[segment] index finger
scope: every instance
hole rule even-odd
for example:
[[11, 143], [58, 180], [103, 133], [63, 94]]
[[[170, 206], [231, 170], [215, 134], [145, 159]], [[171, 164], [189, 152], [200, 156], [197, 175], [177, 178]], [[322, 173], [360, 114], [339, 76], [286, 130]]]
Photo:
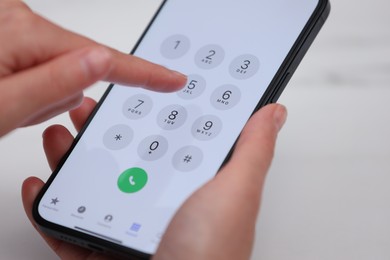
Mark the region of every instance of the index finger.
[[124, 85], [128, 85], [136, 87], [143, 87], [154, 91], [165, 92], [175, 91], [183, 87], [187, 80], [186, 76], [176, 71], [170, 70], [162, 66], [152, 63], [131, 55], [127, 55], [111, 49], [113, 55], [113, 65], [112, 69], [105, 79], [107, 81]]
[[[183, 87], [187, 80], [186, 76], [176, 71], [171, 70], [159, 65], [150, 62], [138, 57], [120, 52], [116, 50], [100, 44], [83, 36], [77, 34], [58, 27], [56, 25], [52, 24], [55, 33], [47, 34], [50, 39], [45, 42], [49, 42], [55, 37], [62, 40], [55, 42], [59, 42], [56, 49], [53, 49], [53, 52], [57, 53], [73, 51], [74, 49], [83, 48], [89, 45], [99, 45], [108, 49], [112, 54], [112, 66], [111, 70], [104, 80], [113, 83], [117, 83], [123, 85], [137, 87], [141, 87], [152, 90], [162, 92], [168, 92], [175, 91]], [[46, 45], [42, 41], [42, 46]]]
[[1, 13], [1, 17], [7, 21], [6, 26], [0, 31], [4, 39], [14, 39], [19, 36], [18, 41], [2, 41], [1, 44], [2, 51], [8, 55], [2, 58], [7, 66], [7, 70], [0, 71], [0, 76], [4, 77], [40, 64], [46, 63], [64, 55], [83, 49], [96, 47], [100, 46], [106, 48], [111, 54], [111, 69], [104, 80], [114, 83], [118, 83], [128, 86], [144, 87], [152, 90], [165, 92], [174, 91], [184, 86], [186, 82], [186, 77], [179, 73], [128, 54], [123, 53], [98, 43], [88, 38], [65, 29], [32, 12], [22, 1], [9, 1]]

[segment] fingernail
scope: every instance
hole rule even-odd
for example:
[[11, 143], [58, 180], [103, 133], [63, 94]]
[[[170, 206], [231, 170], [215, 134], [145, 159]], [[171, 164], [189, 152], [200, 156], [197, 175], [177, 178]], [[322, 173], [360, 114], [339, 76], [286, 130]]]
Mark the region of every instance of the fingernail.
[[287, 119], [287, 109], [282, 105], [278, 105], [277, 109], [275, 111], [273, 117], [274, 115], [274, 120], [277, 127], [279, 131], [281, 130], [285, 123]]
[[102, 75], [107, 73], [108, 72], [111, 65], [110, 61], [111, 57], [111, 53], [106, 49], [102, 47], [97, 47], [99, 48], [94, 48], [86, 53], [84, 57], [82, 62], [86, 71], [86, 72], [90, 77], [94, 77]]

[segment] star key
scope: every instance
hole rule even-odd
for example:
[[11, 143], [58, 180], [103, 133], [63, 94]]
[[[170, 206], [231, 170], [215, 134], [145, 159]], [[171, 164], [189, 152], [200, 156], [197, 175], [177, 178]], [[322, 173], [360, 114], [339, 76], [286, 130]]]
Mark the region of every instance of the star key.
[[53, 199], [51, 199], [51, 203], [49, 204], [57, 205], [58, 202], [59, 204], [59, 201], [57, 197]]
[[121, 134], [116, 134], [118, 135], [115, 135], [114, 139], [117, 141], [121, 141], [123, 137]]

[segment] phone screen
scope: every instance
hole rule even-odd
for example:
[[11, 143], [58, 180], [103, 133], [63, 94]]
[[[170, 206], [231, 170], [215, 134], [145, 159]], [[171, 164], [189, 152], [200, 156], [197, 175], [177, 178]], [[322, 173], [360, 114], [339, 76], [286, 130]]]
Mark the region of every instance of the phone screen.
[[168, 224], [178, 208], [193, 192], [215, 176], [246, 123], [315, 10], [319, 4], [319, 0], [245, 0], [237, 1], [215, 0], [169, 0], [163, 6], [135, 50], [135, 55], [189, 75], [186, 87], [175, 93], [165, 94], [115, 85], [110, 91], [64, 163], [60, 166], [38, 205], [39, 215], [46, 221], [146, 253], [153, 255]]

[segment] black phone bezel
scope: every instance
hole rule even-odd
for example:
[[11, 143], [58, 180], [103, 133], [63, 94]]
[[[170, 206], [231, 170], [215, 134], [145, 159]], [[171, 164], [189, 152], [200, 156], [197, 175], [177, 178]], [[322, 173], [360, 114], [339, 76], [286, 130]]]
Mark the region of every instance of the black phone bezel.
[[[39, 204], [43, 196], [70, 154], [78, 142], [114, 85], [110, 84], [108, 88], [91, 114], [83, 128], [77, 136], [68, 152], [64, 156], [56, 169], [52, 174], [45, 185], [40, 192], [34, 202], [33, 209], [33, 217], [40, 230], [49, 235], [58, 239], [84, 247], [98, 252], [105, 253], [121, 258], [132, 259], [149, 259], [152, 255], [130, 248], [126, 247], [110, 241], [65, 227], [48, 221], [41, 217], [38, 210]], [[277, 101], [293, 74], [328, 17], [331, 9], [329, 0], [320, 0], [318, 5], [288, 54], [253, 112], [254, 113], [262, 107], [266, 105]], [[133, 54], [141, 43], [148, 31], [163, 8], [169, 0], [163, 0], [163, 1], [139, 39], [130, 54]], [[226, 157], [224, 164], [228, 161], [234, 149], [234, 145]]]

